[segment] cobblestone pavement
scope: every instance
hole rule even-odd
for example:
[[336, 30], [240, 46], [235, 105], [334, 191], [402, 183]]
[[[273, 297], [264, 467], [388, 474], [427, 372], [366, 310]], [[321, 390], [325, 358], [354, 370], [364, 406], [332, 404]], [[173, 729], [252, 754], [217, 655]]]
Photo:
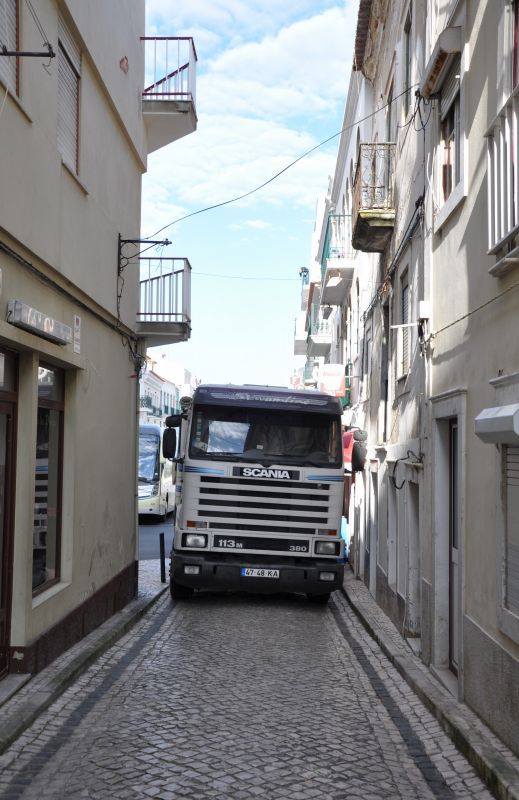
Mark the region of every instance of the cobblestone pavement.
[[67, 798], [141, 798], [211, 800], [361, 800], [401, 798], [491, 798], [488, 790], [366, 631], [342, 594], [336, 591], [328, 607], [314, 606], [303, 598], [203, 595], [175, 604], [164, 594], [128, 634], [116, 642], [0, 757], [0, 798]]

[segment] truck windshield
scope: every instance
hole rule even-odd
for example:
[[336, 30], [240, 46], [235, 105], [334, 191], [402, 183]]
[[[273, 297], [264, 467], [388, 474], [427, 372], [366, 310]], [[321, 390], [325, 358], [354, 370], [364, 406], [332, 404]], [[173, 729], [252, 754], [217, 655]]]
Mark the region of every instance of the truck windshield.
[[139, 439], [139, 453], [138, 476], [139, 482], [152, 482], [159, 480], [159, 450], [160, 440], [158, 436], [147, 434], [140, 434]]
[[323, 414], [265, 409], [227, 407], [203, 405], [194, 408], [189, 449], [189, 456], [195, 458], [222, 459], [272, 463], [276, 462], [305, 464], [327, 467], [340, 467], [342, 462], [340, 418]]

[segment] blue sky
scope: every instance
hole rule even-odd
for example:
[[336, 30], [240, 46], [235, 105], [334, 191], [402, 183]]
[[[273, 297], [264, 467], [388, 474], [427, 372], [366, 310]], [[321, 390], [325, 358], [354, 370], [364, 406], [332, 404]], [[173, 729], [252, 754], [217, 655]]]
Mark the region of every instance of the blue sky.
[[[142, 232], [145, 237], [181, 216], [246, 193], [266, 181], [315, 145], [340, 131], [351, 68], [358, 0], [319, 0], [147, 0], [147, 35], [193, 36], [197, 53], [197, 131], [151, 155], [143, 185]], [[300, 307], [300, 267], [309, 265], [317, 198], [326, 192], [340, 137], [316, 151], [247, 199], [194, 216], [161, 232], [173, 243], [163, 254], [188, 258], [192, 267], [192, 336], [188, 342], [150, 351], [151, 356], [163, 352], [205, 382], [287, 385], [294, 368], [302, 365], [304, 358], [293, 356], [294, 321]]]

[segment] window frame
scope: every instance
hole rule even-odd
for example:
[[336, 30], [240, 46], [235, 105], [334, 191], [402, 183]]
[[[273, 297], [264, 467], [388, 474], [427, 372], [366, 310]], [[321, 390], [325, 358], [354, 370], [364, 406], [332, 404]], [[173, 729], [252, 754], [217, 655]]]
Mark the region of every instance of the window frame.
[[[461, 52], [450, 66], [440, 89], [440, 100], [438, 110], [438, 142], [435, 161], [436, 167], [436, 178], [435, 183], [439, 206], [434, 219], [434, 233], [438, 232], [448, 218], [464, 199], [466, 195], [466, 169], [467, 147], [465, 137], [464, 117], [463, 58]], [[452, 164], [454, 171], [453, 183], [448, 195], [444, 197], [444, 158], [446, 149], [445, 144], [445, 123], [449, 116], [452, 118], [454, 156]], [[444, 95], [448, 97], [447, 102]], [[457, 85], [452, 81], [457, 81]], [[442, 99], [444, 104], [442, 108]]]
[[72, 171], [75, 176], [79, 176], [80, 142], [80, 108], [81, 86], [81, 52], [61, 14], [58, 23], [58, 110], [57, 131], [58, 149], [61, 155], [63, 164]]
[[[511, 486], [515, 486], [517, 494], [519, 494], [519, 483], [509, 483], [508, 466], [508, 457], [510, 448], [519, 456], [519, 446], [510, 444], [502, 444], [501, 449], [501, 481], [502, 491], [501, 524], [497, 527], [500, 532], [502, 570], [498, 578], [499, 603], [498, 610], [498, 618], [500, 630], [515, 641], [519, 643], [519, 600], [517, 606], [510, 607], [508, 599], [509, 595], [508, 586], [508, 539]], [[519, 585], [515, 593], [519, 593]], [[516, 497], [516, 503], [519, 502]]]
[[[56, 506], [54, 574], [51, 578], [33, 587], [32, 594], [34, 598], [61, 581], [62, 526], [63, 492], [64, 430], [65, 392], [66, 375], [64, 370], [44, 362], [40, 362], [38, 366], [38, 375], [40, 368], [51, 370], [60, 374], [61, 378], [61, 399], [57, 400], [41, 397], [38, 390], [37, 410], [39, 415], [40, 409], [45, 409], [58, 412], [58, 430], [56, 488]], [[36, 529], [34, 529], [33, 538], [33, 579], [34, 577], [34, 554]], [[37, 502], [36, 493], [37, 489], [35, 481], [34, 494], [34, 506]], [[47, 519], [48, 517], [48, 501], [49, 497], [47, 492]], [[47, 549], [47, 541], [44, 548]]]
[[407, 265], [399, 277], [396, 315], [399, 322], [396, 328], [396, 378], [397, 384], [407, 378], [410, 368], [410, 352], [411, 348], [409, 319], [410, 315], [410, 293], [409, 268]]
[[412, 83], [412, 48], [411, 44], [412, 24], [412, 7], [410, 3], [405, 19], [403, 31], [403, 88], [403, 101], [404, 119], [407, 119], [411, 106], [411, 98], [410, 91]]

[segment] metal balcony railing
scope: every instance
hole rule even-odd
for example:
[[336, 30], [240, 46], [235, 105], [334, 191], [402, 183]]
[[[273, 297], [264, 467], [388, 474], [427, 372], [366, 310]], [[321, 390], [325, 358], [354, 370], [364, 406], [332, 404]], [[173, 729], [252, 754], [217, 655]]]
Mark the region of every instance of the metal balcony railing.
[[162, 37], [140, 37], [145, 46], [145, 81], [147, 85], [143, 92], [143, 99], [156, 100], [184, 100], [196, 103], [196, 69], [197, 55], [192, 37]]
[[140, 302], [137, 317], [137, 330], [139, 334], [150, 339], [150, 343], [159, 344], [157, 337], [164, 341], [159, 343], [172, 343], [176, 341], [184, 341], [189, 338], [191, 327], [191, 266], [189, 260], [185, 258], [153, 257], [140, 258]]
[[322, 313], [319, 307], [312, 306], [310, 318], [309, 335], [313, 337], [320, 336], [324, 337], [331, 336], [332, 330], [332, 326], [329, 320], [323, 318]]
[[353, 248], [367, 252], [383, 252], [392, 235], [395, 215], [394, 194], [394, 173], [395, 143], [376, 143], [363, 143], [359, 145], [358, 161], [355, 174], [353, 192], [352, 239]]
[[330, 214], [328, 218], [321, 264], [321, 274], [323, 280], [328, 260], [343, 259], [353, 259], [356, 254], [351, 244], [352, 232], [351, 215], [346, 215]]
[[363, 210], [394, 210], [393, 183], [393, 173], [395, 149], [395, 143], [376, 143], [360, 143], [359, 148], [359, 154], [354, 183], [354, 208], [355, 212]]
[[519, 128], [519, 84], [507, 101], [486, 133], [488, 148], [488, 236], [490, 253], [496, 253], [519, 233], [519, 160], [517, 156], [517, 132]]

